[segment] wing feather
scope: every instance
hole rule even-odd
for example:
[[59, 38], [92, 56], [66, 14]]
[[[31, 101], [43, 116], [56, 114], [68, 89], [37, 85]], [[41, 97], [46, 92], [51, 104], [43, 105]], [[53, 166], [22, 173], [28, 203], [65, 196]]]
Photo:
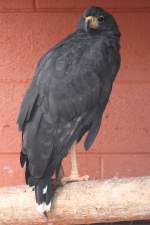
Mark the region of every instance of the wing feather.
[[29, 121], [33, 110], [38, 97], [38, 92], [35, 87], [34, 89], [30, 88], [27, 92], [25, 96], [21, 105], [20, 111], [19, 114], [17, 121], [20, 130], [24, 130], [23, 129], [25, 122]]

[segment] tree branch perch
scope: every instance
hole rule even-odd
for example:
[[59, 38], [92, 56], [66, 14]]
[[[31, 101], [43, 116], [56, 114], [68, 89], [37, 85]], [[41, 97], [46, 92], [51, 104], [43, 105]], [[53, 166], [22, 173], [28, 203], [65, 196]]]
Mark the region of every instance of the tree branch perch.
[[61, 188], [57, 189], [52, 204], [52, 209], [49, 215], [49, 219], [47, 220], [36, 212], [34, 196], [34, 192], [25, 186], [21, 186], [0, 188], [0, 224], [7, 224], [11, 225], [26, 224], [30, 225], [43, 224], [85, 224], [105, 222], [127, 221], [136, 220], [145, 220], [150, 219], [150, 177], [137, 177], [135, 178], [127, 178], [104, 180], [93, 180], [68, 184]]

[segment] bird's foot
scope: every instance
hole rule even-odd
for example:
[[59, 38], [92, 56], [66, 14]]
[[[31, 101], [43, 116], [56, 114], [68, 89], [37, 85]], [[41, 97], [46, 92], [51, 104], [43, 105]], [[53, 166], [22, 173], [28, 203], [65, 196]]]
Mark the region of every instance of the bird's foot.
[[81, 181], [85, 181], [89, 180], [89, 176], [87, 175], [85, 175], [81, 177], [77, 176], [75, 176], [63, 177], [61, 180], [62, 185], [65, 185], [66, 183], [77, 182]]

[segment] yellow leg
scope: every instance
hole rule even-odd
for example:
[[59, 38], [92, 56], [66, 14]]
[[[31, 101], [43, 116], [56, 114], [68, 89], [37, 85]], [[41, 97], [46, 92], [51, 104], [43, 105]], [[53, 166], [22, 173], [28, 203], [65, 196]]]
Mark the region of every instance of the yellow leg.
[[79, 177], [79, 173], [77, 164], [77, 160], [76, 147], [76, 143], [74, 143], [71, 150], [71, 175], [69, 176], [74, 177]]
[[69, 177], [63, 177], [61, 180], [62, 184], [64, 185], [66, 183], [70, 182], [74, 182], [89, 180], [89, 176], [87, 175], [81, 177], [80, 178], [77, 164], [77, 160], [76, 147], [76, 142], [75, 142], [72, 147], [71, 152], [71, 172]]

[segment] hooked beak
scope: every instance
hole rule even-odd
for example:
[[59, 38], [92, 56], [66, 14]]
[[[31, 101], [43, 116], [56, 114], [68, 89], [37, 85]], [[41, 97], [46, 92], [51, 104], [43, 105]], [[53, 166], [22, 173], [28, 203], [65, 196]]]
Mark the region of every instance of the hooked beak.
[[85, 17], [85, 28], [86, 32], [87, 32], [89, 28], [96, 29], [100, 28], [99, 27], [99, 25], [97, 17], [92, 16], [89, 16]]

